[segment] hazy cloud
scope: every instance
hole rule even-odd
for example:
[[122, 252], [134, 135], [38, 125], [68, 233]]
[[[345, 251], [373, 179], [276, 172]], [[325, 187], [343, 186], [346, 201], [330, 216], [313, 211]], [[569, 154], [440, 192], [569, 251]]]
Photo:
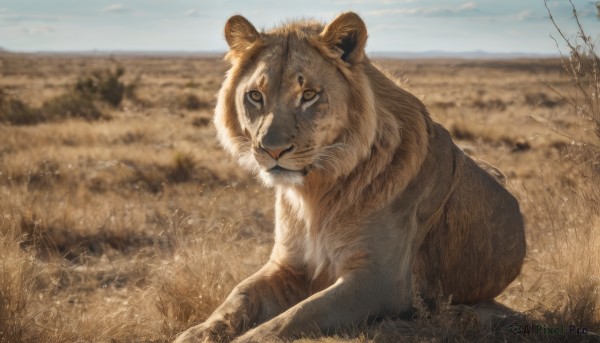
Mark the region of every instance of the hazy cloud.
[[35, 14], [19, 14], [8, 10], [6, 11], [0, 11], [0, 25], [10, 25], [22, 23], [52, 23], [69, 20], [72, 17], [66, 16], [51, 15]]
[[366, 3], [371, 3], [388, 4], [407, 3], [411, 3], [415, 1], [416, 0], [371, 0], [373, 1], [367, 0], [356, 0], [358, 1]]
[[194, 8], [187, 10], [185, 14], [188, 17], [198, 17], [200, 13], [198, 9]]
[[[14, 17], [14, 14], [11, 13], [11, 11], [5, 8], [0, 8], [0, 20], [5, 21], [9, 20], [12, 17]], [[1, 21], [0, 23], [1, 25]]]
[[527, 9], [519, 12], [513, 13], [506, 15], [500, 15], [495, 18], [498, 20], [505, 21], [509, 21], [525, 23], [530, 22], [546, 22], [549, 20], [548, 17], [547, 12], [541, 11], [535, 11]]
[[584, 8], [580, 9], [578, 9], [577, 13], [580, 18], [599, 17], [600, 17], [600, 9], [595, 8], [594, 4], [591, 5], [593, 6], [588, 6]]
[[342, 5], [363, 4], [378, 4], [389, 5], [393, 4], [410, 3], [414, 2], [416, 0], [327, 0], [323, 2]]
[[477, 7], [475, 3], [473, 1], [471, 2], [465, 3], [460, 6], [459, 6], [458, 10], [461, 11], [468, 10], [472, 10], [476, 8]]
[[[572, 6], [568, 2], [560, 1], [549, 1], [548, 4], [553, 16], [558, 19], [562, 18], [567, 19], [571, 19], [573, 15], [573, 10]], [[574, 1], [573, 3], [576, 7], [578, 18], [590, 18], [598, 16], [598, 10], [596, 6], [597, 1]]]
[[435, 16], [443, 16], [455, 14], [459, 14], [472, 11], [476, 9], [476, 6], [474, 2], [467, 2], [456, 8], [444, 7], [427, 7], [405, 8], [398, 8], [384, 9], [367, 12], [368, 15], [380, 16], [392, 14], [405, 14], [412, 15]]
[[56, 30], [53, 27], [45, 26], [41, 27], [25, 27], [21, 28], [21, 32], [30, 35], [36, 35], [52, 33]]
[[527, 20], [532, 18], [532, 14], [531, 10], [525, 10], [523, 11], [518, 13], [514, 16], [516, 20], [521, 21]]
[[422, 9], [418, 8], [394, 8], [392, 9], [387, 9], [375, 10], [366, 12], [366, 15], [377, 16], [381, 16], [397, 14], [417, 14]]
[[101, 12], [110, 13], [124, 13], [129, 12], [132, 10], [131, 9], [122, 4], [111, 4], [101, 9]]
[[366, 12], [367, 15], [376, 16], [383, 16], [397, 14], [401, 14], [421, 16], [459, 16], [474, 12], [478, 8], [474, 2], [467, 2], [455, 8], [449, 7], [421, 7], [411, 8], [407, 7], [399, 8], [393, 8], [383, 9]]
[[370, 31], [396, 31], [400, 30], [403, 31], [414, 30], [419, 28], [418, 26], [400, 23], [392, 23], [388, 24], [383, 24], [372, 26], [370, 27]]

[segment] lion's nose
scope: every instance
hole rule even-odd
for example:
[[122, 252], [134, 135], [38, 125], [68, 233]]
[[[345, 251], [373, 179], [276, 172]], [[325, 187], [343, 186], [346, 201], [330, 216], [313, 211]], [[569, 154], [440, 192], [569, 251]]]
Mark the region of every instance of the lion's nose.
[[272, 147], [268, 146], [260, 145], [260, 149], [261, 149], [270, 155], [273, 159], [277, 160], [283, 156], [285, 154], [292, 151], [295, 145], [291, 145], [283, 147]]

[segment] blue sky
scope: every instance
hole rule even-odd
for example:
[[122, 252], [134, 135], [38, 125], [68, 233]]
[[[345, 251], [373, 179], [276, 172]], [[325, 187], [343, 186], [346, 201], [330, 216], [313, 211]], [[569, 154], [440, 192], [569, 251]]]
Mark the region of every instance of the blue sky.
[[[317, 1], [277, 0], [233, 1], [215, 0], [0, 0], [0, 47], [16, 51], [133, 50], [147, 50], [226, 51], [222, 31], [224, 23], [232, 14], [242, 14], [258, 28], [269, 28], [290, 18], [312, 17], [327, 22], [343, 11], [357, 11], [365, 21], [369, 32], [367, 51], [408, 51], [417, 52], [434, 50], [453, 51], [467, 51], [556, 53], [556, 45], [549, 35], [556, 34], [550, 22], [542, 0], [321, 0]], [[595, 5], [590, 0], [573, 0], [589, 34], [596, 38], [600, 32], [600, 22], [597, 18]], [[574, 33], [570, 6], [567, 0], [549, 0], [548, 4], [567, 32]]]

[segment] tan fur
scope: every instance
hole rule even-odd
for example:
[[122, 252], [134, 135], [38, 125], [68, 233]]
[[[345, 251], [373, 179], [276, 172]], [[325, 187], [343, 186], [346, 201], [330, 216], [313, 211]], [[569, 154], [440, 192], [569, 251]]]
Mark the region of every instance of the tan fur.
[[[417, 98], [401, 88], [370, 63], [364, 52], [367, 35], [363, 21], [355, 13], [344, 13], [327, 26], [305, 21], [287, 24], [273, 31], [260, 33], [243, 17], [233, 16], [225, 27], [225, 35], [231, 48], [227, 58], [232, 64], [219, 95], [214, 120], [220, 142], [244, 166], [257, 173], [266, 184], [277, 188], [275, 242], [270, 259], [263, 268], [236, 287], [222, 305], [203, 323], [184, 332], [176, 342], [228, 340], [240, 335], [236, 342], [256, 342], [329, 331], [341, 326], [354, 325], [366, 319], [398, 315], [411, 308], [413, 278], [422, 296], [432, 301], [439, 290], [456, 303], [472, 304], [492, 300], [519, 274], [525, 253], [523, 222], [518, 203], [487, 170], [502, 177], [496, 169], [483, 162], [475, 163], [453, 143], [447, 131], [431, 120], [426, 108]], [[319, 92], [315, 101], [301, 100], [306, 89]]]

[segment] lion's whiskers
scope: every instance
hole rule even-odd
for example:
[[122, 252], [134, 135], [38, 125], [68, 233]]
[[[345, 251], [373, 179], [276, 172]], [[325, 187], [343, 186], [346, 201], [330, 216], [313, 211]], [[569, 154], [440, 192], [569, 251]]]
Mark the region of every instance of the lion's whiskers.
[[258, 163], [254, 157], [252, 152], [253, 150], [252, 146], [252, 142], [247, 138], [243, 136], [232, 137], [232, 141], [235, 147], [239, 154], [237, 160], [240, 165], [254, 174], [258, 174], [260, 171], [260, 167]]

